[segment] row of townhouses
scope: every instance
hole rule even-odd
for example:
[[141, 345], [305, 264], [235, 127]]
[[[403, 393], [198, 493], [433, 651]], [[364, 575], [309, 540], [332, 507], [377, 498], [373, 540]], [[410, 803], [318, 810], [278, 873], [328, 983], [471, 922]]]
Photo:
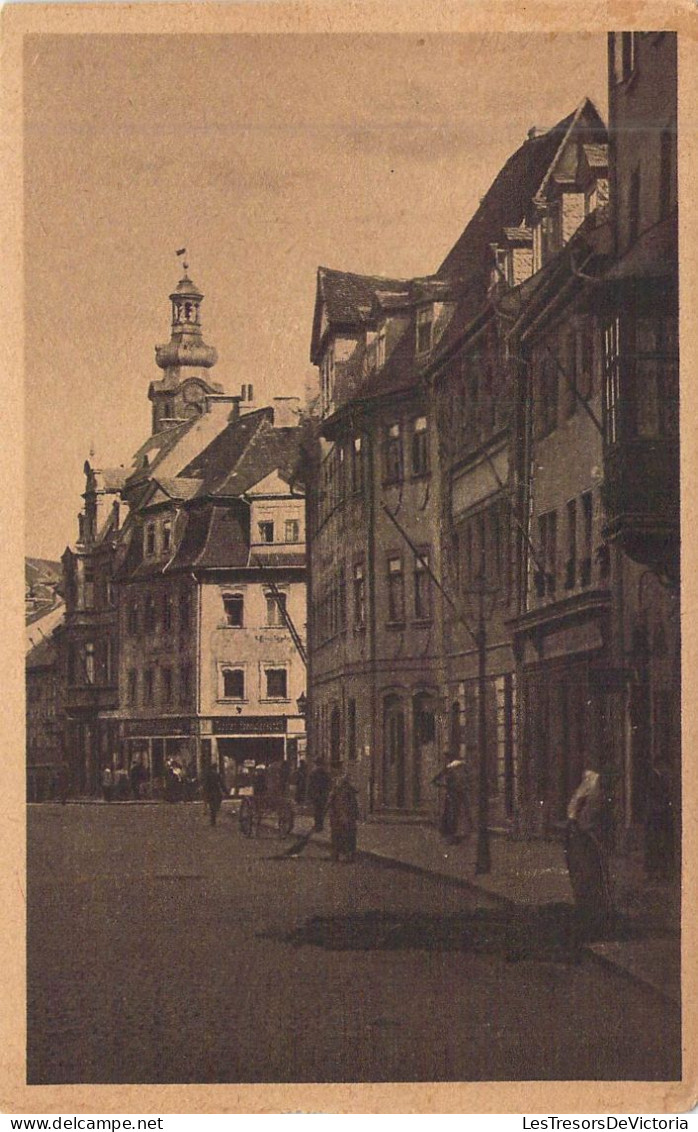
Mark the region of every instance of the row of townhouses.
[[308, 458], [309, 738], [312, 748], [353, 767], [365, 809], [434, 812], [438, 793], [432, 782], [446, 754], [464, 759], [484, 788], [489, 823], [548, 837], [564, 826], [567, 802], [586, 768], [602, 770], [619, 832], [639, 829], [658, 798], [679, 806], [680, 712], [676, 117], [676, 37], [665, 33], [620, 33], [609, 36], [609, 127], [588, 99], [550, 130], [533, 130], [498, 174], [454, 247], [433, 274], [417, 279], [383, 278], [319, 268], [310, 358], [319, 370], [321, 426], [312, 459]]
[[309, 351], [318, 372], [318, 397], [311, 416], [288, 397], [255, 410], [248, 385], [234, 398], [208, 379], [217, 356], [201, 337], [201, 295], [186, 274], [172, 295], [172, 339], [155, 351], [163, 376], [151, 384], [152, 433], [127, 467], [104, 468], [90, 458], [78, 540], [63, 556], [66, 617], [53, 637], [62, 691], [60, 758], [69, 761], [75, 791], [96, 791], [104, 765], [126, 772], [138, 761], [155, 790], [169, 758], [198, 771], [214, 759], [233, 781], [254, 760], [291, 759], [308, 752], [352, 773], [364, 814], [391, 811], [434, 816], [439, 800], [433, 779], [447, 757], [463, 757], [480, 787], [480, 816], [500, 828], [549, 837], [563, 827], [567, 802], [587, 767], [603, 772], [619, 835], [633, 837], [658, 799], [680, 813], [680, 718], [676, 36], [651, 32], [609, 35], [609, 127], [587, 98], [552, 129], [533, 129], [496, 177], [456, 244], [433, 273], [413, 279], [375, 277], [320, 267]]

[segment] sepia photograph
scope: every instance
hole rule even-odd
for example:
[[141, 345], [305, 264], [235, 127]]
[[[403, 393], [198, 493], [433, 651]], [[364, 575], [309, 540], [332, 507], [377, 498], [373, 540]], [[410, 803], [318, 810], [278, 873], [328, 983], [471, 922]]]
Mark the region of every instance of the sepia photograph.
[[622, 30], [610, 30], [355, 31], [124, 33], [37, 30], [22, 38], [25, 492], [26, 1086], [682, 1082], [682, 735], [679, 422], [679, 43], [675, 30]]

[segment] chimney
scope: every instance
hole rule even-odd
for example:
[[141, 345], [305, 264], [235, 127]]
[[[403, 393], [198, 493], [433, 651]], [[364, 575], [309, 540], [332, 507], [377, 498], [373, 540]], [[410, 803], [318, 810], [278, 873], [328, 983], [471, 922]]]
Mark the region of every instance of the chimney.
[[290, 428], [297, 427], [299, 423], [301, 410], [301, 399], [298, 397], [276, 397], [272, 399], [273, 412], [274, 416], [273, 421], [274, 428]]
[[546, 134], [549, 131], [544, 127], [534, 125], [529, 129], [527, 134], [528, 140], [534, 140]]
[[228, 418], [231, 423], [240, 417], [240, 397], [236, 395], [232, 395], [219, 393], [207, 393], [205, 399], [206, 412], [210, 413], [213, 407], [219, 405], [230, 405], [231, 409]]
[[241, 385], [240, 402], [239, 408], [240, 416], [255, 410], [254, 399], [254, 390], [252, 384], [245, 383]]

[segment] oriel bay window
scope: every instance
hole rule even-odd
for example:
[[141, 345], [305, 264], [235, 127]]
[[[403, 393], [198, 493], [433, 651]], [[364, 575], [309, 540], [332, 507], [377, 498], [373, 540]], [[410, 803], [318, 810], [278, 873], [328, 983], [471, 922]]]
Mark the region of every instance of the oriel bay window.
[[388, 618], [391, 623], [403, 622], [405, 618], [405, 600], [403, 567], [402, 558], [398, 555], [394, 555], [387, 558], [388, 606]]
[[616, 316], [606, 325], [604, 339], [604, 407], [605, 441], [608, 448], [631, 438], [677, 437], [679, 412], [677, 320], [675, 316], [652, 313], [634, 314], [630, 312], [621, 319]]

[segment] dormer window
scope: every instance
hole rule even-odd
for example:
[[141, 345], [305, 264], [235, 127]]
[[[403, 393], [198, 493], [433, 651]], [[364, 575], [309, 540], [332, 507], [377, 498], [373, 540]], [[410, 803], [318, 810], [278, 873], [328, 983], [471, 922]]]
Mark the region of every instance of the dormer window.
[[416, 350], [417, 354], [423, 354], [429, 352], [432, 346], [433, 311], [432, 307], [426, 307], [418, 311], [417, 316], [416, 339]]

